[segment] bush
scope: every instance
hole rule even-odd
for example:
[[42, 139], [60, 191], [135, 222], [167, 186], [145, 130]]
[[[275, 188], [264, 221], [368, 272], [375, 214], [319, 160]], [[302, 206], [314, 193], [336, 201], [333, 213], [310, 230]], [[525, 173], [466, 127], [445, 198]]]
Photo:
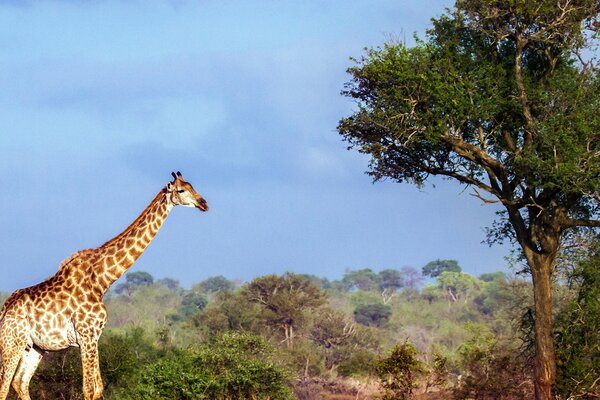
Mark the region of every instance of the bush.
[[386, 325], [392, 313], [391, 307], [380, 303], [369, 304], [361, 305], [357, 306], [354, 312], [354, 317], [357, 322], [364, 325], [369, 326], [382, 327]]
[[[119, 334], [109, 331], [105, 332], [99, 342], [99, 352], [101, 369], [105, 392], [105, 397], [110, 398], [110, 394], [113, 389], [126, 386], [138, 371], [139, 365], [156, 359], [160, 354], [154, 347], [146, 336], [141, 328], [134, 328], [123, 334]], [[42, 361], [31, 383], [31, 392], [32, 398], [43, 400], [68, 399], [82, 399], [82, 373], [80, 351], [76, 348], [70, 348], [64, 351], [56, 352], [46, 352]]]
[[376, 364], [376, 372], [384, 391], [382, 398], [384, 400], [401, 400], [408, 399], [412, 393], [412, 390], [416, 387], [415, 382], [415, 378], [424, 372], [425, 368], [423, 363], [416, 359], [417, 349], [411, 344], [406, 342], [402, 344], [394, 346], [390, 355], [386, 358], [379, 360]]
[[193, 350], [179, 350], [173, 354], [143, 368], [140, 372], [137, 385], [122, 393], [120, 398], [145, 400], [162, 399], [166, 400], [209, 399], [219, 400], [232, 399], [292, 399], [291, 391], [288, 385], [286, 372], [271, 361], [272, 348], [264, 339], [250, 334], [240, 333], [228, 333], [218, 338], [215, 342]]
[[499, 341], [488, 327], [480, 324], [467, 324], [467, 328], [471, 331], [472, 337], [459, 348], [462, 373], [454, 394], [456, 399], [474, 398], [479, 399], [510, 399], [533, 398], [532, 386], [517, 349]]

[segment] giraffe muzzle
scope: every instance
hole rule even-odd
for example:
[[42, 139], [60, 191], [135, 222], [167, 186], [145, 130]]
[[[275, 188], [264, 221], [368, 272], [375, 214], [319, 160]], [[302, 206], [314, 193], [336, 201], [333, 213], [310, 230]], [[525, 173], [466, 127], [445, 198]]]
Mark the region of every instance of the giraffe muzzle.
[[203, 212], [204, 212], [208, 211], [209, 207], [206, 201], [202, 198], [201, 198], [197, 200], [198, 205], [196, 207]]

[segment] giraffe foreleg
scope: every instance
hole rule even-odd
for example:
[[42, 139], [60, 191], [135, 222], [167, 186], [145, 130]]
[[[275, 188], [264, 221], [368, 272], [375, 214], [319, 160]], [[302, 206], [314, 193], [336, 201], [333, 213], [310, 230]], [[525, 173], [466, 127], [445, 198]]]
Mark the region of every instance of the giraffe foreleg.
[[15, 374], [13, 380], [12, 385], [21, 400], [30, 400], [29, 389], [29, 384], [42, 358], [42, 354], [34, 348], [30, 348], [29, 350], [25, 350], [22, 356], [21, 361]]
[[83, 381], [83, 391], [85, 400], [97, 400], [102, 397], [103, 385], [100, 373], [98, 352], [97, 343], [96, 341], [87, 341], [83, 343], [80, 343], [82, 363]]

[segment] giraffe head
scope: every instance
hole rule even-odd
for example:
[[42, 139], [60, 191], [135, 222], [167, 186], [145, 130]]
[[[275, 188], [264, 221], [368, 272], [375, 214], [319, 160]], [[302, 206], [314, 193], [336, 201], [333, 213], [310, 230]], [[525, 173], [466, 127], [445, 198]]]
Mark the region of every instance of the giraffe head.
[[178, 171], [177, 173], [173, 172], [172, 175], [174, 179], [173, 181], [168, 183], [166, 187], [167, 199], [172, 205], [179, 205], [187, 207], [195, 207], [202, 211], [208, 211], [208, 205], [205, 199], [199, 194], [195, 190], [192, 185], [184, 180], [181, 173]]

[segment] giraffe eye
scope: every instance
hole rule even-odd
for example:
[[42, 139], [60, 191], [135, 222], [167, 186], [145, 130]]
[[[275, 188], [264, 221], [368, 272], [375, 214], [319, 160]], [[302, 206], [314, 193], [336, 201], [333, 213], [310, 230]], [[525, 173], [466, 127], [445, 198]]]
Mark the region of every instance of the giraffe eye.
[[177, 190], [178, 193], [182, 193], [186, 190]]

